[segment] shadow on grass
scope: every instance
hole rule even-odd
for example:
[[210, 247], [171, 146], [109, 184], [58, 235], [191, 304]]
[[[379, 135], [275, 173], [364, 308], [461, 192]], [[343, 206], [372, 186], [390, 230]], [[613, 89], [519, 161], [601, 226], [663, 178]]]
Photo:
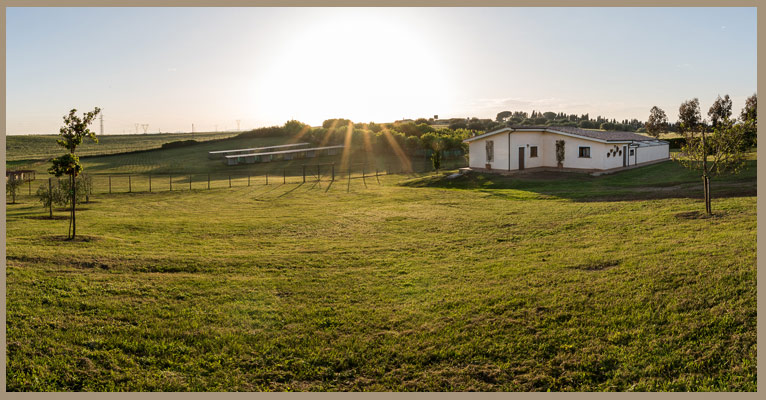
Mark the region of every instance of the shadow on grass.
[[[698, 172], [686, 169], [673, 161], [656, 164], [596, 177], [584, 173], [566, 172], [537, 172], [507, 176], [496, 174], [474, 172], [450, 178], [456, 170], [409, 179], [399, 183], [403, 187], [430, 187], [435, 188], [479, 191], [495, 197], [514, 199], [529, 197], [540, 199], [552, 199], [561, 198], [579, 202], [630, 201], [677, 198], [688, 198], [701, 199], [703, 195], [701, 178]], [[711, 194], [713, 198], [757, 196], [756, 173], [756, 161], [750, 160], [738, 175], [725, 175], [711, 180]]]

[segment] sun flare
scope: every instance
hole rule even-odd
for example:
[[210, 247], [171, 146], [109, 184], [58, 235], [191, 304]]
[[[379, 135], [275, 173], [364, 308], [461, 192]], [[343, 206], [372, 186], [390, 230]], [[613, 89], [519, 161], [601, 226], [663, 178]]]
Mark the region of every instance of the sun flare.
[[438, 56], [416, 29], [395, 22], [375, 19], [343, 19], [325, 20], [300, 28], [300, 32], [284, 45], [274, 60], [264, 60], [266, 71], [263, 78], [253, 83], [251, 90], [256, 110], [262, 117], [273, 116], [276, 121], [294, 116], [314, 125], [331, 117], [343, 117], [358, 121], [388, 121], [405, 117], [437, 114], [450, 103], [449, 68], [438, 61]]

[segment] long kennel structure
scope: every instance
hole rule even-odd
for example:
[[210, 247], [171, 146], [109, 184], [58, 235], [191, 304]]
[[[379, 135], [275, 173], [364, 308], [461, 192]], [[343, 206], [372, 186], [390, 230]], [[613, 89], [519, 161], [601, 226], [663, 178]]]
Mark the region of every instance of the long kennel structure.
[[249, 164], [253, 163], [277, 161], [278, 160], [291, 160], [295, 158], [312, 158], [324, 155], [330, 156], [339, 154], [339, 151], [345, 147], [342, 145], [329, 146], [301, 149], [284, 150], [280, 151], [252, 153], [247, 154], [225, 155], [224, 160], [226, 165], [236, 165], [245, 163]]

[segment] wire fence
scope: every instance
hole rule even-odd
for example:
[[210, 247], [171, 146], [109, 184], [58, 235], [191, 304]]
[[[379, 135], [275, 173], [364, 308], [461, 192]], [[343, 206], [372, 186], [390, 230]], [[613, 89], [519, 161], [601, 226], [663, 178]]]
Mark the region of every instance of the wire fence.
[[[365, 163], [356, 163], [342, 166], [336, 163], [308, 164], [283, 168], [277, 168], [262, 172], [216, 172], [207, 174], [193, 173], [158, 174], [90, 174], [92, 182], [90, 194], [145, 193], [221, 189], [262, 185], [285, 184], [296, 184], [327, 181], [336, 182], [353, 181], [361, 178], [366, 186], [369, 182], [380, 184], [381, 176], [397, 174], [426, 173], [434, 170], [430, 163], [422, 162], [415, 162], [409, 165], [399, 164], [387, 164], [383, 167]], [[39, 178], [28, 181], [19, 189], [18, 195], [34, 195], [41, 186], [48, 188], [50, 179], [54, 182], [61, 178]], [[456, 168], [464, 165], [458, 161], [445, 166], [445, 168]]]

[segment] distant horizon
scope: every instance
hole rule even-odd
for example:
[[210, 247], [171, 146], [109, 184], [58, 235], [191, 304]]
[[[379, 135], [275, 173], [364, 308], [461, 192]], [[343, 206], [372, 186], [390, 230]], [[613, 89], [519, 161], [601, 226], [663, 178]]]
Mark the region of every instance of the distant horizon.
[[[500, 111], [549, 111], [645, 121], [653, 105], [663, 109], [672, 123], [677, 120], [678, 106], [686, 100], [698, 97], [704, 117], [717, 95], [731, 95], [734, 116], [744, 107], [745, 99], [757, 92], [756, 7], [680, 8], [584, 8], [511, 8], [326, 8], [145, 8], [97, 7], [83, 8], [7, 7], [6, 135], [57, 134], [63, 117], [72, 107], [83, 113], [97, 107], [104, 109], [104, 135], [136, 134], [135, 124], [148, 124], [148, 132], [185, 133], [222, 131], [246, 130], [279, 125], [292, 118], [316, 127], [329, 118], [346, 118], [358, 122], [389, 122], [426, 117], [494, 119]], [[70, 48], [85, 48], [86, 57]], [[91, 128], [99, 133], [99, 120]]]

